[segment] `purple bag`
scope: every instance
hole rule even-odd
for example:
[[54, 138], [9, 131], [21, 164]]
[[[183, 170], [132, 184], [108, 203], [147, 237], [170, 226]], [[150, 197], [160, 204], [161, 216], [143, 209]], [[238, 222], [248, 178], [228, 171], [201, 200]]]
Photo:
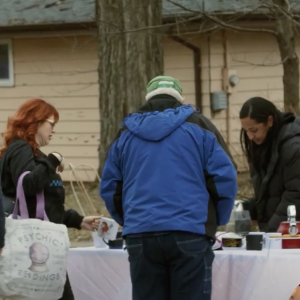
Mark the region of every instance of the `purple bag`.
[[[14, 219], [18, 219], [19, 209], [20, 211], [20, 215], [22, 219], [28, 219], [29, 215], [26, 202], [25, 194], [23, 188], [23, 180], [26, 175], [30, 173], [30, 171], [25, 171], [25, 172], [21, 174], [18, 180], [17, 187], [16, 196], [16, 200], [12, 214], [12, 218]], [[45, 203], [43, 190], [42, 192], [37, 194], [36, 197], [37, 201], [36, 210], [36, 218], [41, 220], [48, 221], [49, 221], [45, 211]]]

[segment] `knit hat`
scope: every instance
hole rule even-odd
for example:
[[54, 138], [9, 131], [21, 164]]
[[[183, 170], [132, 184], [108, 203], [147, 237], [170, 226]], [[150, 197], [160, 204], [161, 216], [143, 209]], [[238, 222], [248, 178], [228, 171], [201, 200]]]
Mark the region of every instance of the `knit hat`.
[[157, 76], [150, 81], [147, 86], [147, 89], [146, 102], [154, 96], [161, 94], [167, 94], [172, 96], [178, 100], [178, 101], [183, 102], [184, 98], [182, 96], [182, 88], [180, 82], [176, 79], [172, 77], [166, 76]]

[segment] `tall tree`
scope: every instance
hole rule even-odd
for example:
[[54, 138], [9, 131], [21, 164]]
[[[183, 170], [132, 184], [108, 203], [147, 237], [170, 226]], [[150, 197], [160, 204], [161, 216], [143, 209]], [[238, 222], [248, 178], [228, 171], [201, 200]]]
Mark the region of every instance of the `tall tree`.
[[279, 47], [283, 68], [284, 105], [285, 110], [295, 112], [298, 116], [300, 112], [299, 107], [299, 59], [296, 50], [296, 45], [295, 41], [296, 35], [296, 25], [294, 21], [289, 0], [272, 0], [276, 17], [276, 32], [277, 42]]
[[97, 23], [98, 25], [99, 89], [100, 125], [101, 123], [99, 153], [100, 165], [99, 172], [101, 174], [106, 155], [112, 141], [119, 128], [121, 121], [127, 114], [132, 112], [145, 101], [145, 92], [146, 84], [152, 77], [163, 74], [163, 53], [160, 26], [162, 22], [162, 0], [117, 0], [96, 0]]

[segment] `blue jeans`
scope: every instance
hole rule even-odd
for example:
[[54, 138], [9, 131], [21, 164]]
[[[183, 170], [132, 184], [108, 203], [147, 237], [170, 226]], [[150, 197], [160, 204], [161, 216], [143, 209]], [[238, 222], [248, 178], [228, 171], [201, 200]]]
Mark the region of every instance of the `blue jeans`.
[[156, 234], [145, 236], [127, 236], [126, 239], [127, 250], [129, 255], [130, 270], [132, 285], [133, 300], [211, 300], [212, 278], [212, 265], [214, 258], [214, 254], [211, 248], [211, 242], [204, 236], [186, 232], [169, 232], [164, 234]]

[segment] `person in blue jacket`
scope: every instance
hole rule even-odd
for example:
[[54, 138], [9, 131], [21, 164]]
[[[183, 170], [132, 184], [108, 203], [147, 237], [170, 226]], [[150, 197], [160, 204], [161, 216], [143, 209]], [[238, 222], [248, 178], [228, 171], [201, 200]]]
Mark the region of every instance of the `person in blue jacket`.
[[100, 187], [100, 194], [110, 214], [123, 228], [122, 234], [126, 240], [126, 245], [129, 256], [131, 278], [133, 290], [133, 300], [180, 300], [185, 299], [192, 300], [196, 299], [207, 300], [211, 299], [212, 264], [214, 257], [212, 242], [215, 236], [217, 226], [226, 224], [229, 220], [237, 190], [235, 165], [219, 132], [213, 124], [189, 105], [183, 105], [182, 89], [179, 81], [173, 77], [159, 76], [150, 81], [147, 87], [146, 104], [125, 119], [124, 123], [110, 149], [103, 169]]

